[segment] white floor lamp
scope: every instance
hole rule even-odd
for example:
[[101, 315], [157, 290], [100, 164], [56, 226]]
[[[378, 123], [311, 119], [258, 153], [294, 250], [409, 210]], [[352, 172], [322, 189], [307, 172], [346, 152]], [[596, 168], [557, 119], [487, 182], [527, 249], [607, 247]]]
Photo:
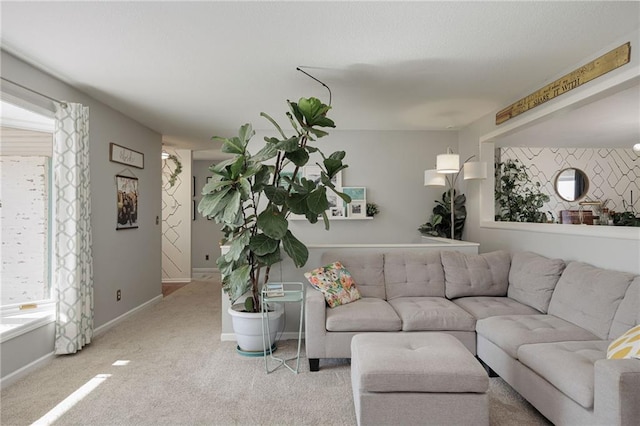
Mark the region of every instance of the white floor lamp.
[[[450, 221], [451, 233], [450, 238], [455, 240], [455, 224], [454, 195], [455, 186], [460, 173], [461, 172], [458, 154], [454, 154], [450, 147], [445, 154], [437, 155], [436, 162], [436, 169], [432, 169], [424, 171], [424, 186], [448, 186], [450, 199], [450, 212], [451, 216]], [[485, 179], [487, 176], [487, 166], [486, 162], [470, 162], [475, 156], [474, 154], [463, 163], [464, 176], [464, 180], [475, 179]]]

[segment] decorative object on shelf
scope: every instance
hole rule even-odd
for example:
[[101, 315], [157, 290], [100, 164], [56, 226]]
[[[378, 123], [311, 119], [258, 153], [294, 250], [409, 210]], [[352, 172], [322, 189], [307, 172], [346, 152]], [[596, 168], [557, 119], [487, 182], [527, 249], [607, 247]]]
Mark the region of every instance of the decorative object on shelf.
[[376, 203], [372, 203], [368, 202], [370, 203], [366, 203], [366, 213], [367, 217], [373, 217], [379, 213], [380, 211], [379, 207]]
[[[254, 133], [250, 124], [241, 125], [238, 136], [227, 138], [213, 137], [222, 141], [222, 152], [233, 155], [230, 159], [221, 162], [210, 168], [213, 175], [202, 191], [203, 195], [198, 207], [199, 212], [221, 224], [224, 235], [223, 244], [230, 246], [228, 251], [216, 260], [222, 276], [222, 287], [230, 298], [232, 305], [249, 290], [244, 311], [260, 313], [260, 286], [269, 281], [270, 267], [282, 260], [281, 246], [297, 268], [305, 265], [309, 254], [307, 247], [295, 237], [289, 228], [289, 214], [303, 215], [310, 223], [316, 223], [321, 216], [328, 230], [329, 191], [348, 202], [349, 197], [341, 193], [333, 182], [341, 171], [347, 167], [343, 162], [345, 151], [337, 151], [326, 157], [315, 145], [311, 148], [307, 143], [327, 135], [321, 128], [335, 127], [334, 122], [325, 115], [331, 108], [315, 98], [302, 98], [297, 102], [287, 101], [290, 111], [287, 115], [296, 134], [287, 137], [277, 122], [267, 114], [261, 113], [278, 131], [280, 138], [266, 136], [264, 146], [256, 153], [249, 153], [248, 144]], [[285, 183], [282, 187], [281, 172], [293, 168], [292, 176], [297, 176], [299, 170], [310, 162], [313, 155], [321, 156], [317, 181], [302, 177], [297, 181], [288, 176], [282, 177]]]
[[610, 212], [613, 220], [613, 225], [620, 226], [625, 226], [640, 227], [640, 214], [635, 210], [633, 198], [633, 191], [630, 191], [630, 202], [628, 203], [623, 199], [624, 212]]
[[110, 154], [109, 161], [123, 164], [142, 169], [144, 169], [144, 154], [110, 142]]
[[138, 180], [138, 178], [119, 175], [116, 175], [117, 199], [117, 219], [116, 230], [127, 229], [133, 229], [138, 228]]
[[545, 203], [549, 201], [549, 196], [540, 191], [540, 182], [533, 183], [530, 178], [526, 168], [516, 159], [510, 159], [504, 162], [499, 162], [495, 164], [495, 195], [497, 212], [495, 216], [495, 221], [528, 222], [546, 223], [548, 220], [547, 214], [539, 210]]
[[[176, 155], [167, 153], [163, 150], [162, 157], [165, 161], [169, 160], [173, 161], [174, 165], [174, 169], [169, 176], [168, 182], [171, 188], [175, 185], [177, 178], [182, 171], [182, 165], [180, 161]], [[166, 153], [166, 158], [164, 157]]]
[[448, 148], [447, 153], [436, 155], [436, 168], [424, 171], [424, 186], [448, 186], [448, 190], [442, 195], [442, 201], [436, 201], [430, 221], [422, 225], [418, 229], [423, 234], [461, 240], [466, 216], [466, 197], [462, 194], [456, 195], [455, 187], [461, 171], [464, 171], [464, 180], [477, 179], [485, 179], [487, 175], [486, 162], [471, 162], [475, 155], [468, 158], [463, 164], [463, 170], [460, 169], [459, 155]]
[[557, 194], [562, 200], [572, 202], [577, 201], [583, 198], [587, 195], [589, 188], [589, 180], [585, 172], [576, 168], [566, 168], [559, 171], [555, 178], [554, 187]]
[[343, 187], [343, 192], [351, 198], [351, 202], [345, 203], [345, 207], [347, 211], [347, 217], [352, 218], [366, 218], [366, 187]]

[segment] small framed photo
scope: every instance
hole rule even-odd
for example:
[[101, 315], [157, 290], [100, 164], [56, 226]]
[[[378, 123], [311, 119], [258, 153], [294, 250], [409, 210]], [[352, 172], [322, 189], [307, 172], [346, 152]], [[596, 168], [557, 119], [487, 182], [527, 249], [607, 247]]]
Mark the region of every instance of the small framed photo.
[[138, 199], [139, 195], [138, 188], [138, 179], [131, 177], [119, 175], [116, 175], [117, 199], [117, 217], [116, 230], [129, 229], [133, 229], [138, 228]]
[[348, 211], [348, 218], [366, 218], [366, 201], [353, 201], [347, 205]]
[[366, 187], [343, 187], [341, 191], [351, 198], [351, 203], [345, 203], [345, 208], [347, 212], [347, 216], [350, 218], [366, 218]]
[[[304, 167], [303, 177], [316, 183], [317, 184], [321, 183], [321, 175], [322, 169], [317, 165], [309, 165]], [[342, 170], [336, 174], [332, 180], [333, 185], [335, 186], [338, 191], [341, 191], [342, 185]]]
[[346, 217], [345, 211], [344, 207], [330, 207], [328, 217], [331, 218], [342, 218]]

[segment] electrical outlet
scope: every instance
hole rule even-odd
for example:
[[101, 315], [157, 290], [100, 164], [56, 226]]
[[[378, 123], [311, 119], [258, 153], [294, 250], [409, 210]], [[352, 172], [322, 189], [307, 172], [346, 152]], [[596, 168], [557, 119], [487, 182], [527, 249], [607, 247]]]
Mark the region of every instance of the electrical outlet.
[[121, 300], [121, 295], [122, 297], [121, 291], [119, 288], [116, 293], [116, 300], [119, 301]]
[[209, 254], [206, 254], [205, 256], [205, 260], [207, 260], [208, 262], [209, 258]]

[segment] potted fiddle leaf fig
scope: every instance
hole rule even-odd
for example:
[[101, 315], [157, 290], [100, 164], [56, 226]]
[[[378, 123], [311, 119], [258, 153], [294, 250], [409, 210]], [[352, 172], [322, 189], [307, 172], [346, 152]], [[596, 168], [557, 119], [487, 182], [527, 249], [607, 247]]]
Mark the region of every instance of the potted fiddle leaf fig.
[[[328, 134], [323, 128], [334, 128], [334, 122], [325, 115], [331, 108], [314, 97], [302, 98], [297, 102], [287, 101], [290, 111], [286, 113], [293, 130], [292, 136], [286, 135], [279, 124], [267, 114], [261, 113], [275, 128], [279, 137], [264, 137], [264, 143], [258, 151], [251, 151], [250, 140], [255, 133], [249, 123], [241, 126], [237, 136], [230, 138], [213, 137], [222, 142], [222, 151], [233, 156], [209, 169], [213, 175], [202, 191], [203, 197], [197, 209], [202, 215], [213, 219], [223, 227], [223, 245], [229, 249], [216, 260], [222, 276], [222, 287], [229, 297], [235, 311], [242, 310], [246, 313], [261, 312], [259, 293], [262, 285], [268, 282], [271, 266], [283, 260], [283, 252], [292, 259], [295, 267], [304, 267], [308, 258], [308, 248], [289, 230], [289, 218], [293, 214], [315, 224], [322, 217], [326, 229], [330, 229], [326, 211], [329, 207], [328, 191], [334, 192], [347, 203], [351, 199], [337, 189], [332, 181], [340, 171], [348, 167], [343, 162], [345, 151], [338, 151], [326, 156], [314, 143]], [[304, 165], [318, 165], [321, 171], [320, 179], [315, 181], [301, 177]], [[242, 296], [248, 292], [243, 308], [233, 304]]]

